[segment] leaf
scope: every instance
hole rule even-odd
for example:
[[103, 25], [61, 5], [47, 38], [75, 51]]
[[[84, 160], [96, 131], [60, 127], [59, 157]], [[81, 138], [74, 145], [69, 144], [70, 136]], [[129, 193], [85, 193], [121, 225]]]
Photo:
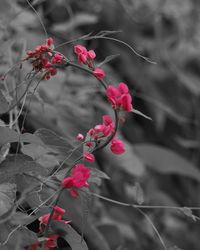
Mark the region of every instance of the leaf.
[[1, 90], [0, 91], [0, 114], [2, 114], [6, 113], [9, 108], [9, 105]]
[[[110, 250], [110, 249], [105, 239], [95, 226], [90, 217], [85, 221], [84, 222], [84, 230], [83, 227], [83, 209], [81, 203], [81, 201], [83, 193], [81, 193], [81, 195], [75, 199], [69, 195], [68, 190], [64, 190], [63, 194], [60, 200], [60, 206], [63, 207], [67, 207], [67, 214], [68, 214], [71, 221], [73, 221], [73, 225], [76, 229], [77, 227], [78, 232], [84, 232], [84, 236], [87, 240], [88, 245], [91, 249], [102, 250], [102, 249], [106, 250]], [[92, 202], [91, 207], [94, 203]]]
[[106, 179], [110, 179], [110, 177], [104, 172], [96, 168], [90, 168], [90, 175], [91, 173], [90, 178], [96, 177]]
[[20, 212], [16, 212], [13, 216], [11, 220], [11, 223], [14, 225], [22, 225], [26, 224], [27, 225], [31, 223], [37, 219], [37, 217], [35, 216], [30, 216], [27, 214]]
[[106, 57], [102, 62], [97, 65], [97, 67], [100, 67], [105, 64], [115, 59], [121, 55], [119, 54], [115, 54], [117, 55], [111, 55]]
[[[105, 165], [109, 163], [113, 165], [114, 168], [118, 168], [121, 170], [126, 172], [132, 176], [141, 176], [144, 172], [144, 165], [143, 163], [138, 156], [134, 152], [130, 143], [126, 142], [125, 144], [125, 148], [126, 150], [124, 154], [120, 155], [116, 155], [110, 154], [110, 150], [105, 149], [107, 150], [104, 153], [104, 159], [102, 159], [104, 165], [105, 163]], [[103, 161], [104, 160], [105, 158], [105, 161]]]
[[3, 146], [4, 144], [21, 141], [21, 142], [37, 144], [43, 144], [41, 140], [36, 136], [32, 134], [28, 133], [20, 134], [20, 135], [15, 131], [6, 127], [0, 127], [0, 146]]
[[58, 234], [67, 241], [70, 246], [72, 250], [88, 250], [87, 244], [86, 243], [78, 233], [69, 225], [59, 221], [52, 221], [51, 224], [51, 226], [54, 232]]
[[140, 111], [135, 109], [132, 109], [132, 111], [130, 111], [145, 118], [152, 121], [152, 118], [144, 114]]
[[100, 231], [108, 243], [111, 249], [117, 249], [122, 243], [122, 236], [119, 229], [117, 225], [109, 223], [104, 223], [97, 225], [98, 230], [100, 230]]
[[139, 183], [137, 182], [133, 188], [133, 191], [134, 197], [137, 203], [140, 205], [144, 202], [143, 191]]
[[[21, 247], [30, 246], [32, 244], [36, 243], [38, 239], [36, 233], [33, 233], [35, 232], [29, 230], [25, 227], [24, 227], [22, 228], [21, 228], [16, 231], [10, 236], [8, 244], [10, 246], [10, 250], [11, 249], [15, 249], [16, 245], [16, 244]], [[12, 245], [12, 248], [11, 247]]]
[[190, 162], [186, 159], [169, 149], [159, 146], [152, 144], [138, 144], [133, 146], [133, 147], [135, 151], [143, 162], [145, 164], [149, 167], [158, 172], [162, 174], [176, 174], [184, 176], [200, 181], [200, 171]]
[[48, 172], [43, 167], [31, 159], [30, 157], [22, 155], [11, 155], [7, 157], [5, 161], [0, 164], [0, 182], [6, 181], [18, 174], [27, 173], [31, 172], [39, 175], [44, 175]]
[[60, 156], [61, 156], [62, 159], [64, 159], [69, 155], [71, 154], [74, 148], [74, 146], [66, 140], [63, 138], [59, 136], [54, 132], [50, 130], [46, 129], [38, 129], [35, 133], [36, 136], [40, 138], [45, 145], [52, 151]]
[[14, 202], [16, 195], [16, 186], [15, 184], [7, 183], [2, 183], [4, 184], [0, 184], [0, 216], [6, 213], [12, 206]]
[[43, 147], [39, 145], [36, 148], [35, 144], [25, 144], [27, 145], [23, 145], [22, 150], [21, 148], [22, 153], [26, 155], [31, 157], [31, 158], [35, 160], [48, 153], [50, 151], [44, 147]]
[[101, 179], [110, 179], [110, 178], [106, 173], [101, 171], [101, 170], [98, 169], [93, 167], [93, 169], [91, 166], [90, 171], [90, 175], [89, 182], [92, 183], [90, 182], [97, 184], [99, 187], [101, 184]]

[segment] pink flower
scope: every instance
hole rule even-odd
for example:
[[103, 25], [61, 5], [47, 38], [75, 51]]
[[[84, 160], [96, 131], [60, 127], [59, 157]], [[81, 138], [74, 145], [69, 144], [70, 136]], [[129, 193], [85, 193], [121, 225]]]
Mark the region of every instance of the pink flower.
[[77, 54], [82, 54], [82, 53], [86, 54], [87, 53], [87, 49], [83, 46], [81, 45], [75, 45], [74, 48], [74, 52]]
[[78, 61], [81, 65], [81, 63], [86, 63], [87, 59], [87, 55], [82, 53], [80, 54], [78, 54]]
[[89, 185], [87, 181], [90, 176], [90, 169], [87, 168], [83, 165], [85, 164], [77, 164], [72, 170], [72, 176], [74, 180], [73, 181], [73, 186], [77, 188], [88, 187]]
[[51, 60], [51, 63], [54, 64], [58, 64], [62, 63], [63, 57], [63, 56], [58, 53], [56, 53]]
[[104, 78], [105, 76], [105, 72], [100, 68], [96, 68], [93, 72], [93, 74], [96, 78], [100, 80]]
[[84, 138], [84, 137], [80, 132], [76, 137], [76, 138], [78, 141], [82, 141]]
[[81, 63], [87, 64], [91, 69], [92, 65], [92, 62], [96, 56], [95, 52], [93, 51], [95, 50], [91, 50], [87, 51], [87, 50], [84, 46], [80, 45], [75, 45], [74, 48], [74, 52], [77, 54], [78, 58], [78, 62]]
[[[55, 241], [59, 236], [60, 235], [54, 234], [45, 239], [45, 246], [44, 250], [49, 250], [49, 248], [53, 248], [57, 247], [57, 245]], [[35, 243], [30, 246], [30, 250], [37, 250], [40, 245], [40, 242], [39, 241]]]
[[123, 154], [125, 152], [125, 148], [124, 143], [120, 140], [115, 138], [115, 139], [112, 140], [110, 148], [113, 153], [116, 154]]
[[106, 94], [109, 101], [114, 109], [118, 108], [123, 110], [127, 112], [131, 112], [132, 108], [132, 98], [130, 94], [129, 95], [129, 90], [127, 85], [124, 83], [122, 82], [118, 84], [118, 87], [117, 87], [110, 85], [107, 87]]
[[129, 91], [128, 87], [125, 83], [121, 82], [118, 84], [118, 90], [119, 90], [121, 94], [125, 94], [129, 93]]
[[103, 133], [104, 128], [105, 130], [105, 125], [103, 124], [98, 124], [100, 125], [96, 125], [94, 128], [95, 132], [97, 133], [101, 133], [102, 132]]
[[85, 152], [83, 155], [83, 158], [88, 161], [90, 162], [94, 162], [95, 160], [95, 158], [93, 154], [89, 152]]
[[113, 121], [111, 116], [107, 115], [103, 115], [103, 117], [102, 115], [103, 123], [107, 126], [112, 124], [113, 126]]
[[[65, 212], [65, 210], [58, 206], [55, 206], [54, 208], [54, 212], [52, 218], [52, 220], [58, 220], [64, 222], [66, 224], [70, 223], [69, 222], [69, 221], [62, 220], [62, 217]], [[39, 218], [38, 220], [40, 221], [40, 225], [42, 224], [47, 225], [50, 215], [50, 213], [49, 213], [47, 214], [46, 214], [40, 217]]]
[[122, 94], [121, 101], [121, 106], [123, 110], [127, 112], [131, 112], [132, 108], [132, 96], [131, 98], [130, 94], [124, 94], [123, 96]]
[[52, 235], [48, 238], [45, 240], [45, 250], [49, 250], [49, 248], [53, 248], [57, 247], [57, 243], [54, 241], [60, 236], [56, 234], [55, 234], [53, 235]]
[[74, 197], [78, 196], [78, 191], [75, 189], [86, 187], [90, 186], [89, 185], [87, 181], [89, 179], [90, 175], [90, 169], [87, 168], [83, 165], [85, 164], [76, 164], [72, 170], [71, 173], [71, 175], [67, 177], [62, 181], [61, 185], [68, 189], [70, 189], [70, 194]]
[[88, 55], [87, 49], [83, 46], [81, 45], [77, 45], [75, 46], [74, 47], [74, 51], [78, 56], [78, 62], [81, 63], [86, 63]]

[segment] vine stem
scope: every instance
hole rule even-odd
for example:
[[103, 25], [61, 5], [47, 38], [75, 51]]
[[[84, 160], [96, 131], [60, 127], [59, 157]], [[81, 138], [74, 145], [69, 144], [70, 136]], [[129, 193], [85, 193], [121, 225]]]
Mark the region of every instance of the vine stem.
[[141, 210], [144, 209], [168, 209], [179, 210], [183, 212], [184, 212], [184, 209], [188, 208], [186, 209], [200, 210], [200, 207], [186, 207], [168, 206], [151, 206], [145, 205], [131, 204], [118, 201], [105, 197], [95, 193], [89, 192], [89, 194], [99, 198], [105, 201], [112, 203], [116, 205], [118, 205], [126, 207], [130, 207], [136, 209], [139, 213], [143, 215], [148, 222], [149, 222], [158, 238], [161, 244], [165, 250], [169, 249], [167, 248], [163, 239], [158, 230], [151, 219], [146, 213]]
[[[44, 236], [45, 238], [48, 237], [48, 233], [50, 225], [51, 222], [53, 217], [54, 211], [54, 206], [56, 206], [59, 200], [61, 195], [65, 188], [63, 187], [61, 188], [60, 189], [58, 195], [56, 199], [53, 207], [50, 214], [47, 224], [44, 231]], [[42, 248], [45, 249], [45, 241], [43, 241]]]
[[[96, 147], [92, 152], [93, 153], [107, 146], [112, 140], [116, 134], [118, 128], [119, 120], [118, 113], [115, 109], [114, 111], [115, 119], [115, 127], [114, 131], [107, 141], [106, 141], [101, 145]], [[50, 225], [51, 222], [53, 217], [54, 211], [54, 207], [58, 204], [60, 197], [62, 193], [65, 188], [63, 187], [59, 190], [58, 195], [54, 203], [54, 205], [50, 213], [49, 219], [44, 232], [44, 237], [47, 238]], [[89, 69], [70, 61], [65, 57], [64, 57], [66, 61], [66, 64], [60, 66], [62, 67], [66, 67], [71, 66], [86, 72], [87, 73], [94, 76], [93, 71]], [[67, 170], [66, 175], [67, 176], [76, 163], [83, 159], [83, 156], [81, 156], [76, 160], [75, 160], [74, 164]], [[101, 85], [102, 85], [105, 90], [107, 89], [107, 83], [102, 79], [97, 79]], [[42, 247], [42, 249], [45, 249], [45, 242], [44, 240]]]
[[200, 210], [200, 207], [194, 207], [186, 206], [182, 207], [174, 206], [164, 206], [154, 205], [156, 206], [152, 205], [153, 206], [149, 205], [142, 205], [126, 203], [111, 199], [100, 195], [95, 193], [89, 192], [89, 194], [99, 198], [103, 200], [107, 201], [114, 204], [126, 207], [129, 207], [141, 209], [167, 209], [180, 210], [184, 210], [182, 209], [187, 208], [193, 210]]

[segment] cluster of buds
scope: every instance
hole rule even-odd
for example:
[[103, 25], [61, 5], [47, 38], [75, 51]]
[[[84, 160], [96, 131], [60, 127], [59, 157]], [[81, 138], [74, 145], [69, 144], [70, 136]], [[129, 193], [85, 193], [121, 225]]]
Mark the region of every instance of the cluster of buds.
[[24, 59], [30, 61], [32, 65], [34, 70], [40, 72], [44, 73], [43, 79], [48, 80], [53, 76], [57, 74], [57, 70], [54, 66], [57, 64], [62, 64], [64, 59], [62, 55], [59, 53], [55, 53], [53, 49], [54, 49], [53, 40], [52, 38], [48, 38], [45, 44], [39, 45], [33, 50], [27, 52], [27, 57]]
[[98, 79], [100, 80], [104, 78], [105, 76], [105, 72], [100, 68], [95, 68], [94, 65], [94, 59], [96, 58], [96, 54], [95, 54], [94, 50], [90, 50], [88, 51], [84, 46], [80, 45], [76, 45], [75, 47], [74, 45], [74, 51], [76, 55], [77, 53], [78, 61], [81, 65], [82, 63], [86, 65], [93, 71], [93, 75]]
[[[85, 144], [90, 150], [94, 148], [96, 144], [102, 140], [103, 139], [109, 138], [114, 131], [115, 130], [115, 126], [111, 116], [107, 115], [105, 115], [102, 117], [103, 123], [101, 124], [99, 124], [89, 130], [88, 133], [89, 138], [88, 139], [85, 143]], [[112, 139], [110, 146], [112, 153], [117, 154], [121, 154], [125, 152], [125, 147], [123, 142], [115, 137], [115, 138]], [[94, 156], [88, 151], [83, 154], [83, 158], [89, 161], [93, 162], [94, 160]], [[84, 136], [80, 134], [77, 135], [77, 140], [84, 140]]]
[[[51, 220], [58, 220], [66, 224], [70, 223], [70, 221], [63, 220], [62, 218], [63, 214], [64, 216], [65, 210], [58, 206], [56, 206], [52, 209], [54, 209], [53, 214]], [[55, 240], [60, 236], [56, 234], [52, 234], [47, 238], [45, 240], [45, 250], [49, 250], [49, 248], [53, 248], [57, 247]], [[39, 216], [40, 226], [40, 233], [43, 233], [45, 229], [45, 227], [48, 223], [50, 217], [50, 213], [44, 215], [40, 217]], [[42, 241], [37, 241], [37, 242], [33, 244], [28, 248], [31, 250], [38, 250]]]

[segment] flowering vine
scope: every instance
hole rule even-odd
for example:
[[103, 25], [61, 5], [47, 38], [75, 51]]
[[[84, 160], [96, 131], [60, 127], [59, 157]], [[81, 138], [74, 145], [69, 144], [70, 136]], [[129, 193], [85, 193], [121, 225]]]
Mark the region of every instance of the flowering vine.
[[[110, 115], [102, 115], [102, 123], [96, 125], [88, 130], [87, 135], [82, 135], [80, 132], [76, 137], [76, 139], [85, 145], [85, 149], [82, 155], [67, 171], [63, 180], [61, 181], [59, 193], [52, 209], [51, 213], [44, 215], [39, 218], [40, 224], [40, 234], [43, 234], [44, 239], [43, 243], [43, 249], [48, 250], [48, 249], [57, 246], [55, 241], [59, 236], [55, 234], [49, 234], [50, 223], [54, 220], [59, 220], [68, 225], [69, 221], [62, 220], [62, 216], [66, 211], [57, 205], [60, 196], [63, 190], [67, 189], [72, 197], [76, 198], [79, 194], [79, 190], [85, 188], [89, 188], [90, 178], [90, 169], [85, 166], [85, 164], [80, 161], [87, 161], [93, 163], [95, 162], [95, 158], [94, 153], [99, 150], [108, 145], [112, 153], [119, 155], [125, 153], [125, 145], [116, 135], [118, 127], [119, 117], [119, 111], [132, 112], [132, 99], [127, 85], [123, 82], [119, 83], [117, 87], [111, 84], [107, 85], [105, 81], [106, 74], [103, 69], [95, 66], [95, 62], [96, 54], [94, 50], [87, 50], [84, 46], [79, 44], [74, 46], [74, 52], [77, 58], [77, 63], [71, 61], [66, 57], [60, 53], [54, 50], [54, 42], [52, 38], [48, 38], [45, 43], [38, 46], [33, 50], [28, 51], [26, 56], [22, 61], [29, 61], [32, 66], [32, 71], [38, 74], [42, 74], [42, 79], [48, 80], [57, 74], [57, 69], [61, 67], [65, 68], [71, 66], [87, 72], [95, 77], [105, 89], [105, 94], [114, 112], [115, 121]], [[41, 243], [38, 241], [30, 247], [31, 250], [38, 249]]]

